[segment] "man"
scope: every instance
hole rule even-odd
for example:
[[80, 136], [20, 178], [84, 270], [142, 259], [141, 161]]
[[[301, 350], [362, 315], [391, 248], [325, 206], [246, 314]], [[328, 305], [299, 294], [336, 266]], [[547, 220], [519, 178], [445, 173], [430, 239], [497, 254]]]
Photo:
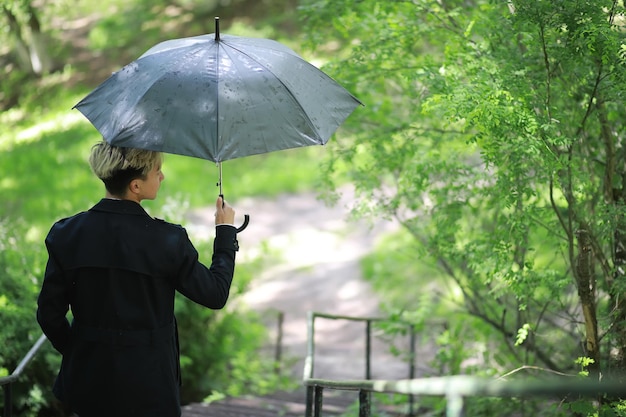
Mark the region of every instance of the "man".
[[[161, 170], [162, 158], [159, 152], [111, 146], [104, 140], [93, 147], [89, 160], [93, 173], [104, 182], [106, 197], [89, 210], [59, 221], [53, 225], [45, 241], [49, 256], [38, 302], [37, 320], [54, 347], [63, 355], [62, 364], [53, 389], [55, 396], [80, 417], [143, 417], [176, 417], [181, 415], [179, 390], [180, 380], [179, 350], [174, 311], [174, 299], [176, 290], [195, 302], [212, 309], [221, 309], [227, 301], [234, 272], [235, 254], [238, 249], [234, 224], [234, 210], [219, 197], [216, 202], [216, 231], [211, 267], [203, 265], [184, 228], [150, 217], [140, 204], [143, 199], [155, 199], [164, 176]], [[73, 316], [71, 323], [66, 316], [70, 308]]]

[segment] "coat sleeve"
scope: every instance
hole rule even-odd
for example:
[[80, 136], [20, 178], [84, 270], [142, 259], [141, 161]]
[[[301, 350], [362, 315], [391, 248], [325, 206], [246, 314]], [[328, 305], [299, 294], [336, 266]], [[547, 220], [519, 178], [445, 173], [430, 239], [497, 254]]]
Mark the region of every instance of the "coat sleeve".
[[66, 316], [69, 309], [69, 304], [70, 290], [66, 279], [62, 270], [49, 245], [48, 239], [46, 239], [46, 245], [48, 249], [48, 260], [45, 271], [43, 283], [38, 299], [37, 320], [41, 328], [56, 350], [63, 354], [65, 352], [70, 340], [70, 325]]
[[209, 308], [220, 309], [224, 307], [228, 299], [234, 273], [235, 261], [235, 254], [238, 249], [238, 245], [236, 237], [236, 228], [225, 225], [216, 227], [216, 234], [211, 266], [207, 267], [199, 261], [198, 253], [185, 232], [182, 245], [183, 249], [182, 263], [179, 270], [176, 288], [180, 293], [195, 302]]

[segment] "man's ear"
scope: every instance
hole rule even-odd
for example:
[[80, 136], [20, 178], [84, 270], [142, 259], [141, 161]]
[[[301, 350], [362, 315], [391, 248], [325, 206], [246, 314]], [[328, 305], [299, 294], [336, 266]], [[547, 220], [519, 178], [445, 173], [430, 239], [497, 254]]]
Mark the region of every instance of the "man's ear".
[[138, 179], [133, 179], [129, 184], [129, 191], [134, 194], [136, 194], [140, 192], [140, 184]]

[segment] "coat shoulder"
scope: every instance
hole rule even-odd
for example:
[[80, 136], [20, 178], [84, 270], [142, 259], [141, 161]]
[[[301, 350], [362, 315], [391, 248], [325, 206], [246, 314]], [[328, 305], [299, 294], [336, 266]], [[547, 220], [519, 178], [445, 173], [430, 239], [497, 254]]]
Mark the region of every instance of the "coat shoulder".
[[186, 234], [186, 230], [182, 225], [174, 223], [171, 223], [163, 219], [158, 218], [154, 217], [154, 221], [160, 226], [172, 231], [177, 232], [185, 232]]
[[65, 217], [58, 220], [52, 225], [48, 233], [48, 238], [52, 237], [55, 233], [59, 231], [80, 223], [82, 219], [86, 218], [87, 212], [85, 211], [77, 213], [71, 216]]

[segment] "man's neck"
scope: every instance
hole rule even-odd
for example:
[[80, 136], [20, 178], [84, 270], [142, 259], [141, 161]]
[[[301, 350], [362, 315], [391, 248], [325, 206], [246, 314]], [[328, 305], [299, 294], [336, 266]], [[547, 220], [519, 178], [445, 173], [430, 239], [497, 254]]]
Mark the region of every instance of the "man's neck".
[[[114, 195], [108, 191], [106, 191], [105, 196], [105, 198], [115, 200], [126, 200], [133, 201], [137, 203], [141, 203], [136, 198], [132, 198], [135, 196], [131, 195], [130, 197], [127, 195], [122, 196], [118, 195]], [[126, 193], [129, 194], [131, 193]]]

